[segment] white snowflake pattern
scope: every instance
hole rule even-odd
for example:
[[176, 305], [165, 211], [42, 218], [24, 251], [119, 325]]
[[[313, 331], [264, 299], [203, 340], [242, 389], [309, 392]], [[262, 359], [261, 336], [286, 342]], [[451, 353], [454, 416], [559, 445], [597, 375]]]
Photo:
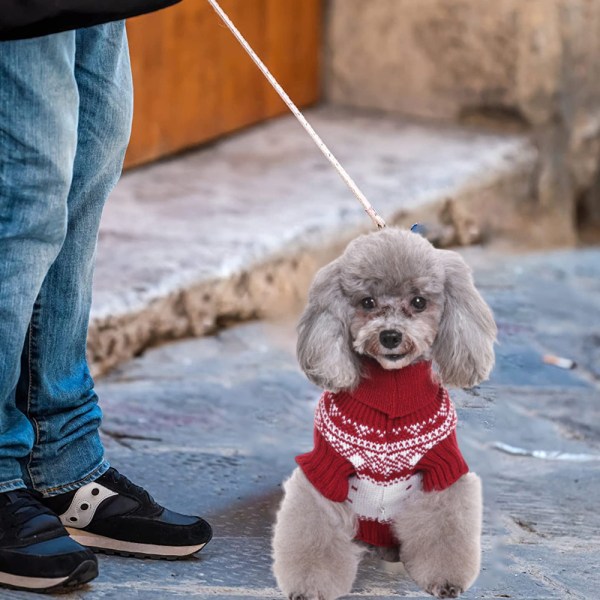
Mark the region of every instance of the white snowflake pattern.
[[[408, 471], [412, 471], [421, 459], [430, 449], [450, 435], [455, 428], [457, 419], [455, 410], [446, 392], [438, 410], [432, 417], [422, 422], [391, 429], [390, 434], [395, 441], [388, 442], [382, 432], [371, 427], [354, 421], [351, 417], [344, 414], [334, 400], [324, 395], [319, 404], [315, 420], [316, 427], [334, 450], [352, 463], [360, 477], [370, 478], [368, 474], [384, 476], [387, 485], [405, 479]], [[340, 428], [335, 421], [345, 426], [346, 430]], [[396, 478], [389, 479], [390, 475], [396, 473]], [[383, 441], [373, 441], [374, 436]]]

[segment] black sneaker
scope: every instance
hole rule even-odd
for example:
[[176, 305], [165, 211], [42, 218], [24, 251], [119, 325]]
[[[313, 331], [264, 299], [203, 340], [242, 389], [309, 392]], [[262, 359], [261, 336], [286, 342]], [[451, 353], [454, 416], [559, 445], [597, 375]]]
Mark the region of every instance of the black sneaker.
[[0, 586], [16, 589], [43, 592], [67, 591], [80, 586], [95, 578], [98, 574], [97, 559], [91, 551], [72, 540], [56, 515], [41, 504], [36, 493], [24, 489], [0, 493]]
[[142, 488], [134, 484], [112, 468], [99, 478], [75, 491], [44, 499], [44, 504], [59, 515], [60, 519], [73, 539], [83, 545], [100, 552], [139, 557], [174, 559], [190, 556], [203, 548], [212, 538], [212, 530], [209, 524], [201, 518], [179, 514], [162, 507]]

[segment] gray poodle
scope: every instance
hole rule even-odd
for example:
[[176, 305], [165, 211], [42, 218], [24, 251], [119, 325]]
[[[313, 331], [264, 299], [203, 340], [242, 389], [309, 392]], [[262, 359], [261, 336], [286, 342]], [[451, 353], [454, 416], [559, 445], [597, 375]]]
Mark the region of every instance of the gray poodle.
[[490, 309], [475, 288], [469, 268], [456, 252], [436, 249], [419, 234], [390, 228], [354, 239], [340, 257], [317, 272], [298, 329], [298, 359], [308, 378], [325, 390], [316, 409], [313, 450], [296, 458], [299, 466], [284, 485], [285, 493], [277, 518], [273, 539], [274, 573], [280, 588], [291, 600], [332, 600], [350, 592], [362, 553], [370, 546], [385, 560], [401, 560], [411, 577], [426, 591], [439, 598], [454, 598], [471, 586], [479, 573], [482, 506], [480, 478], [469, 470], [456, 442], [456, 412], [443, 384], [470, 388], [487, 378], [493, 366], [496, 328]]

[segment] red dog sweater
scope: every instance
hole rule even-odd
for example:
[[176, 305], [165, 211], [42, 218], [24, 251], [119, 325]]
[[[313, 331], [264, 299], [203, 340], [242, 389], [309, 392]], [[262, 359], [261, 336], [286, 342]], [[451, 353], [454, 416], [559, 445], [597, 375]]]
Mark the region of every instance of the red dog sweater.
[[469, 470], [459, 450], [456, 439], [456, 412], [446, 390], [436, 379], [429, 362], [421, 362], [396, 370], [385, 370], [375, 361], [368, 359], [365, 376], [355, 391], [334, 393], [324, 391], [315, 414], [314, 449], [297, 457], [296, 461], [310, 482], [327, 498], [333, 501], [349, 503], [359, 519], [357, 539], [378, 546], [392, 546], [398, 544], [389, 525], [392, 514], [401, 509], [402, 502], [416, 489], [427, 491], [446, 489]]

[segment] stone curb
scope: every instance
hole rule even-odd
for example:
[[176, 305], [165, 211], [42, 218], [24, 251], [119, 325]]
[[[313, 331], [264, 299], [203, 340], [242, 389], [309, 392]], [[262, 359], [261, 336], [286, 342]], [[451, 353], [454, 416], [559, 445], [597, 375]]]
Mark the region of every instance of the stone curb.
[[[301, 304], [314, 271], [341, 251], [351, 238], [373, 229], [371, 221], [291, 116], [267, 123], [203, 149], [126, 174], [113, 193], [101, 228], [93, 310], [89, 334], [89, 358], [96, 376], [163, 341], [207, 334], [232, 321], [284, 314]], [[424, 125], [392, 117], [330, 108], [309, 111], [308, 117], [389, 225], [409, 226], [415, 221], [426, 222], [439, 244], [469, 243], [479, 236], [509, 236], [522, 231], [521, 210], [531, 204], [532, 184], [536, 175], [537, 152], [526, 136], [502, 135], [455, 127]]]

